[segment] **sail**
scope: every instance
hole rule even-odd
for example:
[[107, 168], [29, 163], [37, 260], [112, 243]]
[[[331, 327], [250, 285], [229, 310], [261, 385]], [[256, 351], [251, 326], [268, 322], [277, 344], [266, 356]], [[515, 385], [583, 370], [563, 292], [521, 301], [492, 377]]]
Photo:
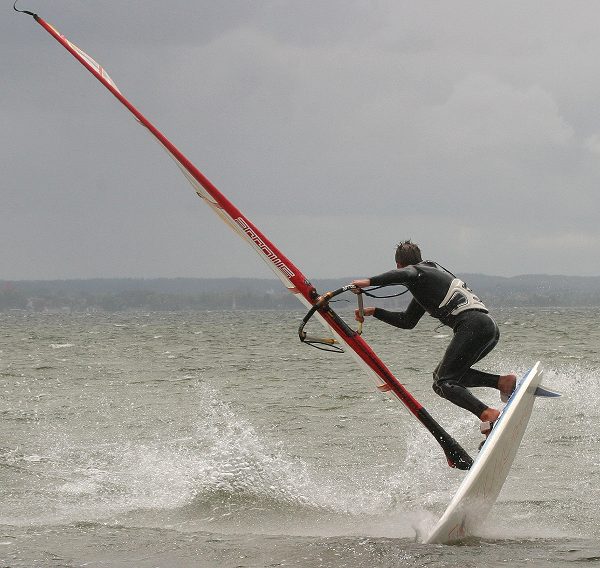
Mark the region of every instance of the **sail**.
[[[248, 243], [278, 277], [287, 289], [309, 308], [313, 307], [319, 296], [311, 283], [293, 263], [232, 203], [181, 153], [179, 149], [156, 128], [122, 93], [101, 65], [36, 14], [27, 12], [60, 43], [122, 103], [142, 126], [159, 142], [176, 163], [199, 196], [235, 233]], [[363, 338], [353, 330], [330, 308], [326, 307], [315, 314], [321, 322], [328, 328], [339, 342], [345, 345], [358, 363], [374, 380], [378, 388], [399, 398], [414, 416], [431, 432], [442, 447], [451, 466], [467, 470], [473, 461], [453, 438], [449, 436], [393, 374], [374, 352]]]

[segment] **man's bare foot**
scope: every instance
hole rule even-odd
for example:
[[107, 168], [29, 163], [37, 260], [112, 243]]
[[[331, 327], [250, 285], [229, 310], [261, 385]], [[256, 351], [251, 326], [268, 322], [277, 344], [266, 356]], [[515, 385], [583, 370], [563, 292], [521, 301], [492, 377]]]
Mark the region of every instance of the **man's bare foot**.
[[480, 420], [483, 422], [494, 422], [498, 419], [500, 415], [500, 411], [496, 409], [489, 407], [487, 409], [482, 412], [480, 416]]
[[492, 430], [494, 423], [498, 418], [500, 416], [500, 412], [493, 408], [489, 407], [485, 410], [484, 410], [480, 416], [481, 423], [480, 424], [480, 429], [481, 433], [485, 436], [484, 440], [481, 442], [478, 449], [481, 450], [484, 444]]
[[478, 449], [481, 450], [484, 444], [492, 430], [494, 422], [497, 420], [500, 415], [500, 412], [493, 408], [489, 407], [485, 410], [484, 410], [480, 416], [481, 423], [480, 424], [480, 429], [481, 433], [485, 436], [484, 440], [481, 442]]
[[508, 374], [506, 375], [500, 375], [498, 382], [498, 387], [500, 391], [501, 397], [501, 402], [507, 402], [510, 396], [516, 388], [516, 382], [517, 378], [515, 374]]

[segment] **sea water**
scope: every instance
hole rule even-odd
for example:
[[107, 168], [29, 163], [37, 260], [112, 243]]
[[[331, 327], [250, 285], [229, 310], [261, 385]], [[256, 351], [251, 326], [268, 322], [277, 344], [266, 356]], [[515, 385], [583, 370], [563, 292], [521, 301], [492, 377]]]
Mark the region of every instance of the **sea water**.
[[[478, 536], [456, 545], [424, 545], [422, 538], [442, 514], [465, 474], [448, 468], [443, 454], [432, 437], [397, 400], [381, 394], [349, 355], [326, 353], [301, 344], [296, 335], [302, 311], [244, 311], [177, 313], [60, 314], [15, 312], [0, 314], [0, 567], [268, 567], [517, 566], [584, 566], [600, 562], [600, 407], [600, 309], [514, 309], [495, 310], [502, 337], [498, 347], [477, 366], [483, 370], [523, 373], [539, 359], [545, 371], [545, 384], [564, 393], [561, 399], [537, 399], [528, 429], [504, 489]], [[481, 438], [475, 418], [433, 394], [431, 374], [452, 334], [429, 317], [411, 331], [399, 330], [368, 318], [364, 336], [422, 405], [473, 455]], [[498, 392], [476, 388], [476, 393], [489, 404], [499, 404]]]

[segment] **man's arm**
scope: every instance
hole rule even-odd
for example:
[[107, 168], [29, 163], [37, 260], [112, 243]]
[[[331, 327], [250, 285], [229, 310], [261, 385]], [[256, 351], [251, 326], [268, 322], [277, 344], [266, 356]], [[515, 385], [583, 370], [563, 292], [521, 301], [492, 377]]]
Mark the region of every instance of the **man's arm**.
[[370, 285], [375, 286], [383, 286], [407, 284], [417, 279], [419, 274], [413, 265], [411, 265], [406, 267], [389, 271], [379, 275], [369, 278]]
[[414, 328], [425, 312], [425, 310], [414, 298], [404, 312], [393, 312], [380, 308], [375, 308], [373, 314], [374, 317], [384, 322], [399, 328], [408, 329]]
[[[419, 277], [419, 273], [412, 265], [400, 269], [396, 269], [370, 278], [356, 279], [351, 283], [357, 288], [366, 288], [370, 286], [404, 285], [408, 287], [407, 283], [415, 281]], [[360, 290], [352, 290], [356, 293], [360, 293]]]
[[[369, 307], [364, 309], [362, 316], [357, 309], [354, 316], [357, 321], [363, 321], [363, 316], [373, 316], [389, 324], [400, 328], [411, 329], [415, 327], [417, 323], [425, 312], [425, 309], [417, 302], [413, 299], [405, 312], [392, 312], [379, 308]], [[369, 279], [357, 279], [352, 282], [358, 288], [365, 288], [369, 286], [407, 285], [407, 283], [416, 280], [419, 275], [418, 271], [412, 265], [400, 269], [392, 270]], [[359, 294], [359, 289], [354, 292]]]

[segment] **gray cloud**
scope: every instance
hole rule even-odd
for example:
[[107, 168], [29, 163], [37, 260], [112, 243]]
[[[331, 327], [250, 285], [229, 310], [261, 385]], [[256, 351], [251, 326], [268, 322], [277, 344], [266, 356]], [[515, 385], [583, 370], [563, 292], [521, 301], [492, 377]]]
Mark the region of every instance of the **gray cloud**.
[[[600, 274], [599, 182], [600, 176], [600, 75], [597, 71], [599, 5], [595, 2], [487, 2], [188, 2], [25, 2], [19, 6], [34, 10], [103, 64], [126, 96], [159, 128], [310, 277], [379, 273], [391, 264], [395, 241], [409, 236], [421, 243], [426, 255], [455, 270], [509, 275], [529, 272]], [[269, 276], [268, 271], [245, 244], [237, 241], [196, 196], [167, 156], [92, 77], [32, 20], [10, 12], [10, 4], [0, 20], [3, 87], [1, 94], [3, 205], [0, 210], [1, 278], [58, 278], [104, 276]]]

